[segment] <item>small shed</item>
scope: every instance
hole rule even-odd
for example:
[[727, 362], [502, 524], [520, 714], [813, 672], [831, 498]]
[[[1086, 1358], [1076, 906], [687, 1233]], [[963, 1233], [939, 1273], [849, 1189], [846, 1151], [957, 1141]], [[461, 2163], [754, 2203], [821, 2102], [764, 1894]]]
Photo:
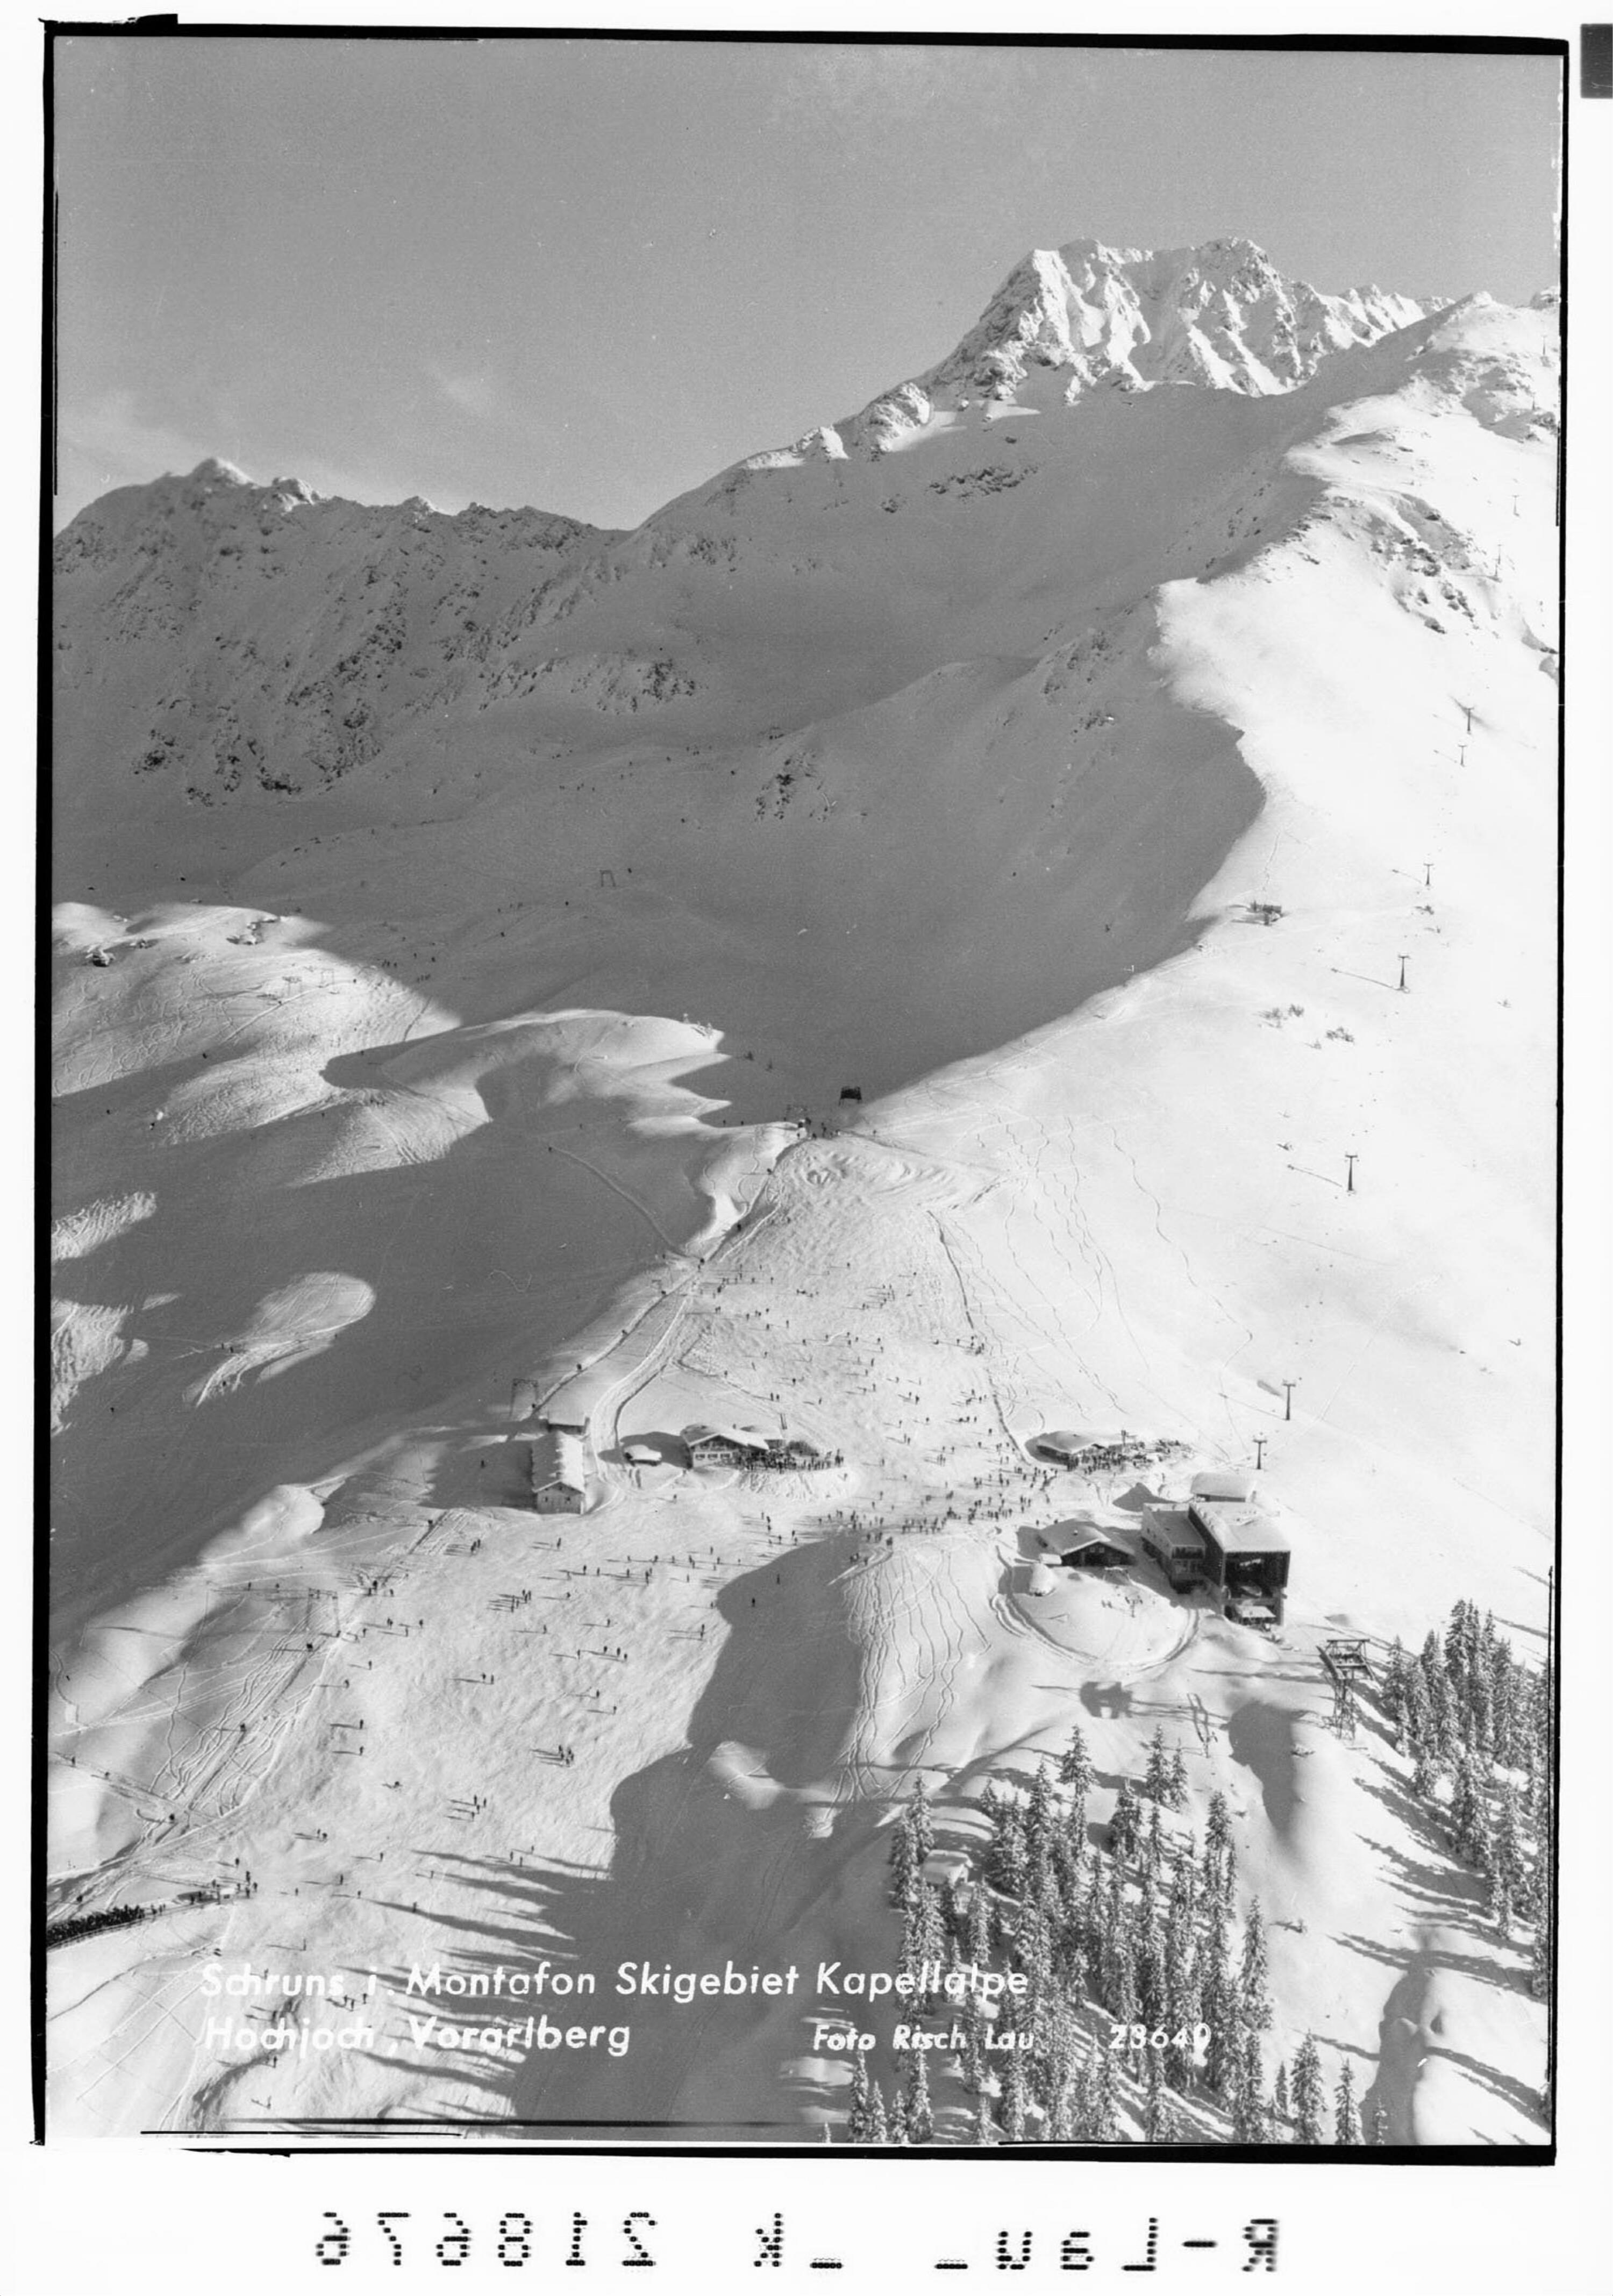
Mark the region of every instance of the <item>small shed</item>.
[[921, 1879], [942, 1890], [949, 1890], [969, 1881], [971, 1870], [969, 1857], [961, 1850], [937, 1848], [923, 1861], [920, 1870]]

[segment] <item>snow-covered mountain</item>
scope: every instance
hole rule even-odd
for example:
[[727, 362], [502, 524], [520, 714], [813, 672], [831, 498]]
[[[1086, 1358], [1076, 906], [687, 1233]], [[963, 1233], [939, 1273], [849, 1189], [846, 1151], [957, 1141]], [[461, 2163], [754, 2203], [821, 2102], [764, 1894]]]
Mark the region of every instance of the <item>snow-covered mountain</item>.
[[1031, 252], [1006, 278], [980, 319], [946, 358], [921, 375], [882, 393], [850, 422], [811, 432], [798, 448], [838, 458], [848, 452], [887, 453], [942, 417], [982, 404], [1000, 411], [1069, 402], [1101, 386], [1133, 391], [1162, 383], [1191, 383], [1261, 395], [1292, 390], [1339, 350], [1375, 341], [1439, 308], [1370, 286], [1336, 296], [1282, 278], [1262, 250], [1247, 240], [1229, 237], [1192, 249], [1151, 251], [1114, 249], [1091, 239]]
[[[1155, 256], [1076, 243], [1028, 258], [948, 358], [802, 443], [747, 457], [623, 534], [538, 512], [358, 507], [214, 465], [105, 497], [57, 549], [56, 1895], [61, 1908], [163, 1907], [53, 1957], [61, 2120], [102, 2130], [393, 2112], [733, 2123], [839, 2116], [841, 2070], [806, 2049], [797, 2005], [751, 2004], [702, 2021], [641, 2005], [626, 2067], [558, 2056], [471, 2063], [390, 2027], [396, 2050], [244, 2062], [205, 2046], [199, 1955], [393, 1973], [412, 1964], [888, 1957], [881, 1823], [921, 1775], [962, 1839], [987, 1779], [1057, 1749], [1078, 1712], [1105, 1778], [1134, 1775], [1155, 1723], [1184, 1739], [1196, 1827], [1214, 1790], [1234, 1809], [1241, 1888], [1271, 1918], [1275, 2054], [1314, 2031], [1411, 2141], [1537, 2142], [1543, 2011], [1381, 1737], [1328, 1738], [1315, 1644], [1338, 1630], [1416, 1644], [1470, 1598], [1537, 1659], [1552, 1526], [1557, 312], [1315, 293], [1232, 240]], [[1021, 1598], [1024, 1526], [1088, 1519], [1121, 1540], [1195, 1468], [1246, 1464], [1257, 1444], [1294, 1546], [1293, 1599], [1280, 1644], [1173, 1599], [1148, 1572], [1053, 1613]], [[844, 1464], [758, 1488], [629, 1456], [693, 1422], [787, 1423]], [[597, 1509], [535, 1539], [512, 1382], [585, 1425]], [[1049, 1485], [1025, 1447], [1045, 1426], [1131, 1431], [1150, 1464]], [[261, 1894], [192, 1903], [241, 1859]]]

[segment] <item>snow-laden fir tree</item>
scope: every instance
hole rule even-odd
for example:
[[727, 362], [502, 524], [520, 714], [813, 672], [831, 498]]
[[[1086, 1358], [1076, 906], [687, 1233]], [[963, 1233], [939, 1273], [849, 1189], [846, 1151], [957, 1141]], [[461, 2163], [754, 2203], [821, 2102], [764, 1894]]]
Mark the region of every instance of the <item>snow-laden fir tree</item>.
[[983, 2091], [988, 2078], [988, 2064], [985, 2041], [990, 2026], [978, 1996], [971, 1997], [965, 2012], [965, 2045], [963, 2054], [963, 2076], [966, 2086], [978, 2094]]
[[871, 2100], [871, 2081], [866, 2056], [859, 2052], [854, 2066], [848, 2095], [847, 2137], [851, 2144], [864, 2144], [870, 2141], [869, 2135]]
[[909, 2076], [905, 2103], [905, 2112], [908, 2142], [914, 2146], [929, 2145], [935, 2138], [934, 2117], [927, 2071], [927, 2053], [916, 2050]]
[[1028, 2101], [1026, 2079], [1020, 2058], [1017, 2050], [1008, 2057], [1002, 2079], [1002, 2091], [999, 2114], [1004, 2142], [1020, 2144], [1026, 2141], [1028, 2124]]
[[888, 1862], [891, 1871], [891, 1894], [896, 1903], [907, 1904], [917, 1880], [920, 1862], [915, 1847], [915, 1831], [911, 1805], [903, 1808], [892, 1827]]
[[984, 1881], [978, 1881], [973, 1884], [969, 1910], [966, 1946], [967, 1961], [974, 1967], [983, 1972], [990, 1965], [993, 1944], [988, 1892]]
[[900, 2086], [894, 2086], [888, 2114], [888, 2143], [897, 2146], [905, 2146], [909, 2141], [909, 2135], [905, 2098]]
[[1225, 1918], [1219, 1903], [1211, 1904], [1199, 1950], [1196, 1972], [1202, 2021], [1210, 2028], [1205, 2063], [1205, 2081], [1216, 2095], [1227, 2094], [1240, 2042], [1237, 1995], [1230, 1972]]
[[1082, 1803], [1089, 1797], [1095, 1778], [1082, 1729], [1077, 1725], [1073, 1727], [1069, 1743], [1060, 1759], [1059, 1775], [1060, 1784], [1070, 1789], [1072, 1800]]
[[917, 1864], [921, 1866], [934, 1853], [935, 1842], [931, 1809], [924, 1784], [921, 1781], [908, 1808], [910, 1814], [914, 1853]]
[[1189, 1783], [1185, 1762], [1179, 1742], [1173, 1742], [1167, 1800], [1169, 1808], [1178, 1811], [1185, 1808], [1189, 1798]]
[[1340, 2145], [1359, 2145], [1362, 2140], [1360, 2116], [1355, 2096], [1353, 2067], [1347, 2056], [1343, 2062], [1335, 2091], [1334, 2144]]
[[886, 2104], [880, 2085], [877, 2079], [871, 2080], [868, 2112], [868, 2135], [865, 2141], [871, 2144], [885, 2144], [890, 2140]]
[[1143, 2136], [1146, 2142], [1155, 2144], [1162, 2141], [1167, 2105], [1162, 2051], [1150, 2048], [1147, 2049], [1144, 2076]]
[[1109, 1831], [1109, 1845], [1112, 1855], [1118, 1858], [1129, 1857], [1137, 1845], [1140, 1830], [1140, 1813], [1137, 1797], [1129, 1779], [1123, 1779], [1118, 1790]]
[[1279, 2061], [1273, 2081], [1273, 2102], [1274, 2114], [1280, 2125], [1286, 2123], [1290, 2116], [1290, 2107], [1288, 2077], [1285, 2065]]
[[1135, 1963], [1136, 1988], [1141, 2021], [1151, 2030], [1167, 2023], [1169, 1992], [1166, 1972], [1164, 1935], [1157, 1920], [1140, 1927]]
[[1268, 2029], [1273, 2019], [1269, 1990], [1269, 1967], [1265, 1932], [1258, 1898], [1250, 1901], [1245, 1922], [1240, 1966], [1238, 1994], [1239, 2013], [1244, 2024], [1257, 2032]]
[[1104, 2005], [1117, 2023], [1126, 2026], [1138, 2019], [1138, 2003], [1135, 1976], [1136, 1945], [1132, 1908], [1122, 1898], [1109, 1909], [1101, 1964], [1101, 1997]]
[[1291, 2086], [1291, 2096], [1295, 2142], [1303, 2144], [1318, 2144], [1323, 2141], [1324, 2087], [1319, 2052], [1314, 2038], [1307, 2034], [1294, 2054]]
[[1092, 2097], [1092, 2138], [1093, 2142], [1110, 2143], [1118, 2140], [1121, 2133], [1118, 2110], [1116, 2051], [1101, 2047], [1097, 2052]]
[[1472, 1756], [1465, 1751], [1458, 1763], [1450, 1813], [1450, 1824], [1455, 1853], [1486, 1874], [1492, 1868], [1492, 1837], [1486, 1800], [1478, 1768]]
[[1047, 1763], [1044, 1759], [1033, 1776], [1024, 1812], [1025, 1840], [1028, 1858], [1034, 1861], [1039, 1854], [1046, 1856], [1056, 1817], [1052, 1777]]
[[1168, 1800], [1170, 1779], [1170, 1761], [1165, 1741], [1162, 1725], [1157, 1724], [1149, 1745], [1147, 1763], [1142, 1789], [1143, 1795], [1158, 1804]]
[[1239, 2143], [1259, 2144], [1269, 2141], [1270, 2132], [1264, 2087], [1264, 2072], [1257, 2035], [1249, 2031], [1233, 2052], [1234, 2062], [1231, 2081], [1231, 2100], [1233, 2136]]
[[1024, 1822], [1017, 1808], [1006, 1801], [999, 1803], [994, 1820], [993, 1836], [987, 1850], [986, 1871], [992, 1886], [1008, 1896], [1019, 1897], [1026, 1888], [1028, 1871]]

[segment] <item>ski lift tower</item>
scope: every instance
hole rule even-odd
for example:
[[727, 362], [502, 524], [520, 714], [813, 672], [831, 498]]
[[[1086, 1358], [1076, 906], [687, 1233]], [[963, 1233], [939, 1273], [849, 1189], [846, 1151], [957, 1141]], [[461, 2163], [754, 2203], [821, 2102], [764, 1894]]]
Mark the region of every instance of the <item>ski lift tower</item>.
[[1354, 1739], [1355, 1732], [1357, 1687], [1370, 1685], [1372, 1679], [1364, 1637], [1333, 1637], [1322, 1643], [1320, 1648], [1321, 1661], [1333, 1688], [1333, 1707], [1330, 1724], [1339, 1737]]

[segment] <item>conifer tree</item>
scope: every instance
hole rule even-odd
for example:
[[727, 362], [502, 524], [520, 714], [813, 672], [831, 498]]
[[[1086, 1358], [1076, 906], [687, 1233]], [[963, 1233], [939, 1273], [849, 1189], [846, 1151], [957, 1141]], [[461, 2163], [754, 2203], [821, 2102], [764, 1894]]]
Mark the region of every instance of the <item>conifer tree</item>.
[[1109, 1827], [1109, 1842], [1111, 1854], [1118, 1858], [1125, 1858], [1132, 1853], [1137, 1844], [1140, 1824], [1140, 1814], [1135, 1792], [1129, 1779], [1123, 1779], [1118, 1790]]
[[1543, 1913], [1536, 1924], [1532, 1949], [1529, 1985], [1531, 1993], [1536, 1999], [1546, 2000], [1551, 1995], [1553, 1961], [1549, 1892], [1543, 1890]]
[[954, 1966], [960, 1958], [959, 1948], [966, 1945], [968, 1934], [969, 1886], [962, 1874], [954, 1876], [946, 1892], [943, 1901], [946, 1925], [951, 1946], [950, 1961]]
[[987, 1854], [987, 1875], [994, 1887], [1007, 1896], [1019, 1897], [1024, 1890], [1027, 1881], [1027, 1859], [1023, 1821], [1018, 1810], [1009, 1803], [1001, 1807]]
[[1230, 1844], [1232, 1837], [1230, 1810], [1224, 1792], [1218, 1790], [1212, 1793], [1209, 1800], [1206, 1833], [1206, 1866], [1213, 1863]]
[[1169, 1759], [1161, 1725], [1157, 1724], [1149, 1746], [1146, 1768], [1142, 1790], [1144, 1796], [1159, 1804], [1168, 1798], [1170, 1776]]
[[906, 2116], [908, 2142], [914, 2146], [929, 2145], [934, 2139], [934, 2116], [928, 2080], [926, 2051], [915, 2051], [906, 2094]]
[[1086, 1854], [1086, 1845], [1084, 1834], [1077, 1836], [1065, 1827], [1055, 1833], [1052, 1840], [1051, 1861], [1054, 1878], [1065, 1907], [1075, 1905], [1079, 1893]]
[[892, 1872], [892, 1894], [897, 1903], [905, 1903], [916, 1877], [919, 1862], [915, 1851], [913, 1821], [910, 1806], [900, 1811], [892, 1830], [888, 1861]]
[[1239, 2142], [1262, 2144], [1269, 2140], [1270, 2133], [1264, 2087], [1264, 2073], [1257, 2034], [1251, 2031], [1246, 2034], [1238, 2052], [1233, 2088], [1233, 2133]]
[[1418, 1667], [1411, 1667], [1407, 1673], [1401, 1716], [1405, 1750], [1414, 1755], [1428, 1755], [1433, 1752], [1431, 1707], [1426, 1677]]
[[1135, 1975], [1134, 1936], [1130, 1909], [1122, 1898], [1109, 1910], [1101, 1966], [1103, 2003], [1117, 2023], [1127, 2025], [1136, 2021], [1138, 2011]]
[[1051, 1836], [1053, 1831], [1054, 1805], [1052, 1775], [1044, 1759], [1033, 1776], [1024, 1815], [1025, 1841], [1028, 1858], [1034, 1862], [1040, 1853], [1044, 1857], [1048, 1853]]
[[963, 2077], [966, 2086], [978, 2093], [983, 2090], [988, 2079], [987, 2062], [985, 2045], [989, 2024], [978, 1996], [972, 1996], [966, 2011], [965, 2038], [962, 2062]]
[[1120, 2134], [1117, 2107], [1115, 2050], [1101, 2047], [1097, 2053], [1092, 2099], [1092, 2141], [1105, 2143], [1116, 2141]]
[[1009, 2056], [1003, 2078], [1000, 2115], [1004, 2142], [1023, 2144], [1027, 2131], [1027, 2105], [1026, 2081], [1020, 2058], [1017, 2050]]
[[973, 1885], [969, 1911], [966, 1948], [967, 1961], [981, 1972], [988, 1967], [991, 1958], [991, 1924], [987, 1887], [984, 1881], [978, 1881]]
[[1230, 1973], [1224, 1916], [1218, 1904], [1212, 1905], [1198, 1956], [1197, 1980], [1202, 2019], [1211, 2030], [1206, 2054], [1205, 2078], [1209, 2087], [1219, 2095], [1227, 2093], [1238, 2046], [1237, 2001]]
[[1163, 2141], [1163, 2125], [1167, 2107], [1162, 2051], [1150, 2047], [1146, 2052], [1144, 2072], [1145, 2090], [1143, 2117], [1143, 2134], [1145, 2141], [1152, 2144]]
[[1355, 2097], [1353, 2068], [1350, 2059], [1347, 2056], [1342, 2064], [1335, 2092], [1334, 2144], [1340, 2145], [1359, 2145], [1362, 2140], [1360, 2116]]
[[1164, 1952], [1165, 2004], [1162, 2021], [1172, 2037], [1167, 2054], [1167, 2074], [1173, 2086], [1185, 2091], [1192, 2077], [1192, 2062], [1189, 2047], [1174, 2038], [1195, 2023], [1198, 2003], [1192, 1968], [1192, 1933], [1180, 1896], [1175, 1896], [1166, 1925]]
[[1071, 2072], [1066, 2093], [1066, 2117], [1070, 2142], [1090, 2141], [1094, 2122], [1094, 2065], [1090, 2049], [1082, 2046], [1072, 2062]]
[[1197, 1834], [1190, 1833], [1185, 1852], [1178, 1863], [1176, 1878], [1181, 1889], [1185, 1913], [1190, 1927], [1196, 1919], [1198, 1912], [1200, 1860]]
[[1426, 1635], [1416, 1662], [1430, 1691], [1435, 1679], [1444, 1677], [1445, 1665], [1445, 1653], [1438, 1634], [1431, 1628]]
[[1291, 2093], [1296, 2142], [1304, 2144], [1320, 2144], [1322, 2141], [1323, 2082], [1319, 2052], [1313, 2036], [1307, 2034], [1294, 2054]]
[[886, 2144], [890, 2139], [886, 2105], [880, 2085], [876, 2079], [871, 2082], [868, 2114], [868, 2135], [865, 2141], [871, 2144]]
[[847, 2139], [853, 2144], [866, 2144], [869, 2140], [871, 2085], [866, 2055], [858, 2052], [854, 2067], [848, 2097]]
[[1168, 1780], [1167, 1804], [1174, 1810], [1179, 1811], [1186, 1806], [1189, 1795], [1189, 1779], [1180, 1742], [1174, 1742], [1172, 1751]]
[[1083, 1803], [1088, 1799], [1094, 1781], [1094, 1775], [1082, 1730], [1078, 1724], [1073, 1727], [1069, 1745], [1060, 1759], [1059, 1775], [1060, 1783], [1070, 1789], [1073, 1800]]
[[1380, 2103], [1372, 2107], [1365, 2141], [1375, 2146], [1386, 2145], [1390, 2142], [1388, 2114], [1383, 2105]]
[[972, 2133], [972, 2144], [980, 2147], [995, 2145], [998, 2140], [995, 2124], [993, 2118], [989, 2095], [982, 2086], [978, 2095]]
[[1226, 1882], [1226, 1868], [1232, 1856], [1231, 1816], [1224, 1794], [1217, 1791], [1211, 1794], [1207, 1821], [1204, 1863], [1204, 1893], [1209, 1903], [1230, 1906], [1230, 1892]]
[[1269, 1969], [1265, 1933], [1258, 1898], [1251, 1899], [1245, 1923], [1239, 1978], [1239, 2013], [1244, 2023], [1257, 2033], [1271, 2026], [1273, 2014], [1269, 1994]]
[[1156, 1920], [1140, 1927], [1135, 1965], [1136, 1991], [1141, 2021], [1151, 2029], [1167, 2022], [1169, 1988], [1166, 1972], [1164, 1938]]
[[935, 1844], [931, 1809], [924, 1784], [921, 1780], [909, 1806], [914, 1859], [920, 1867], [934, 1851]]
[[1274, 2112], [1280, 2123], [1287, 2123], [1290, 2114], [1288, 2076], [1284, 2064], [1280, 2061], [1274, 2076], [1273, 2097]]
[[905, 2146], [909, 2141], [906, 2103], [904, 2093], [900, 2087], [893, 2085], [893, 2092], [888, 2115], [888, 2141], [896, 2146]]

